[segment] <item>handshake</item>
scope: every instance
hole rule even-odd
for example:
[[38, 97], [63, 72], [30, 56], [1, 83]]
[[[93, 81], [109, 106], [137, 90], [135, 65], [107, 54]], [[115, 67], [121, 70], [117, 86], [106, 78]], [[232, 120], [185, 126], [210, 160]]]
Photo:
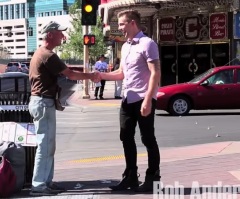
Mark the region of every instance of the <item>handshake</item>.
[[90, 76], [91, 82], [92, 80], [95, 84], [96, 83], [102, 80], [101, 73], [97, 71], [96, 71], [92, 73], [91, 74], [91, 78]]

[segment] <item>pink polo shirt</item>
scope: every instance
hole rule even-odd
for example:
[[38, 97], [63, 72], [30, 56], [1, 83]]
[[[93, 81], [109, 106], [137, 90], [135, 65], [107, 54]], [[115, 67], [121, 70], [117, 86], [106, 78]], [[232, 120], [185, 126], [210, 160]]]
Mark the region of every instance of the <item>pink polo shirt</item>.
[[[124, 78], [123, 82], [124, 90], [123, 100], [127, 99], [127, 103], [133, 103], [139, 101], [144, 98], [148, 89], [149, 80], [150, 76], [150, 72], [147, 63], [148, 62], [159, 59], [159, 53], [157, 44], [150, 38], [145, 35], [141, 31], [133, 38], [132, 42], [125, 42], [122, 47], [121, 54], [121, 65], [123, 68]], [[153, 98], [156, 99], [157, 91], [159, 89], [156, 89]]]

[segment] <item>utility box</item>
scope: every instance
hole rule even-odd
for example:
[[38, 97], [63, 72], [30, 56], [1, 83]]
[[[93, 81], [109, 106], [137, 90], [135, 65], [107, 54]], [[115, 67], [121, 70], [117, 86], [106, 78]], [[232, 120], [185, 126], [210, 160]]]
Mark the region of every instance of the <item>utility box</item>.
[[20, 144], [25, 147], [26, 155], [25, 186], [30, 185], [32, 180], [34, 164], [35, 155], [36, 151], [36, 139], [35, 130], [32, 118], [29, 113], [28, 106], [30, 99], [30, 90], [29, 79], [28, 74], [23, 73], [19, 72], [9, 72], [0, 74], [0, 141], [9, 141], [14, 142]]

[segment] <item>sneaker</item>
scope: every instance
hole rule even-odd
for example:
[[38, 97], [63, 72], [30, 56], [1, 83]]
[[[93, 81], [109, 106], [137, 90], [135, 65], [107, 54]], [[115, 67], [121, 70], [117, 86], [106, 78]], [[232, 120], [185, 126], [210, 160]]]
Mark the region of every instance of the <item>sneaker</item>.
[[48, 187], [53, 190], [61, 192], [65, 192], [67, 190], [65, 188], [60, 186], [53, 182], [48, 186]]
[[59, 194], [60, 192], [56, 190], [54, 190], [48, 187], [41, 189], [34, 189], [33, 187], [30, 193], [31, 196], [53, 196]]

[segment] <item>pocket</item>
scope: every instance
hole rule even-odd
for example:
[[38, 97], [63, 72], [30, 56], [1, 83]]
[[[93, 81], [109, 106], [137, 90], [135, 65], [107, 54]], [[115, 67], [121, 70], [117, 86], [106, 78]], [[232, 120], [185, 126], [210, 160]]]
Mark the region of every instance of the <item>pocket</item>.
[[29, 105], [29, 111], [30, 115], [34, 118], [34, 121], [38, 121], [39, 119], [43, 117], [44, 107], [42, 102], [38, 100], [30, 100]]

